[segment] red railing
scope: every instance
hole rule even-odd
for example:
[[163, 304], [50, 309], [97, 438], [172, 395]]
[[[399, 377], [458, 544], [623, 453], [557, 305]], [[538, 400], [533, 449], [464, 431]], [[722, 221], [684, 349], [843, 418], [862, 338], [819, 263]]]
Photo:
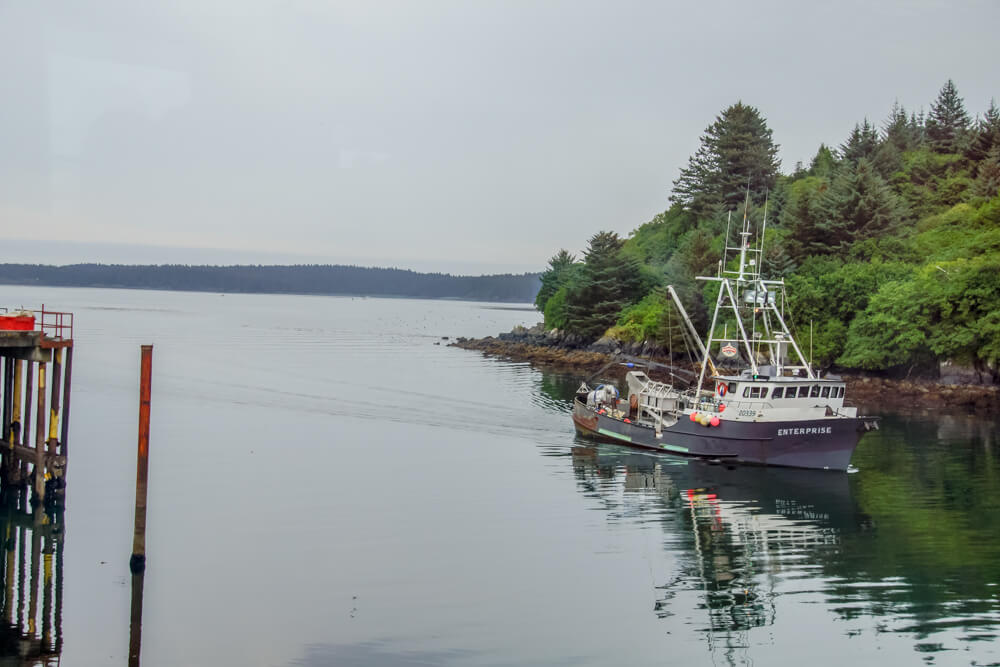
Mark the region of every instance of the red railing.
[[[35, 318], [35, 326], [34, 330], [42, 333], [44, 337], [52, 341], [73, 341], [73, 313], [46, 310], [43, 303], [41, 309], [27, 311], [22, 308], [13, 313], [30, 312]], [[11, 313], [7, 307], [0, 307], [0, 314], [6, 315]]]
[[40, 311], [32, 311], [36, 316], [36, 329], [42, 332], [46, 336], [54, 340], [73, 340], [73, 313], [46, 310], [43, 303]]

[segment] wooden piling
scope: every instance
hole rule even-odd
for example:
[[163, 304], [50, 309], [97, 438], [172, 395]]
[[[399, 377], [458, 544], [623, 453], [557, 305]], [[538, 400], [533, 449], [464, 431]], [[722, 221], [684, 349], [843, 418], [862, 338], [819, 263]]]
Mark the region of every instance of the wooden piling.
[[130, 569], [135, 574], [143, 572], [145, 567], [145, 541], [148, 465], [151, 377], [153, 345], [142, 345], [141, 351], [140, 403], [139, 416], [135, 517], [133, 551], [130, 561]]

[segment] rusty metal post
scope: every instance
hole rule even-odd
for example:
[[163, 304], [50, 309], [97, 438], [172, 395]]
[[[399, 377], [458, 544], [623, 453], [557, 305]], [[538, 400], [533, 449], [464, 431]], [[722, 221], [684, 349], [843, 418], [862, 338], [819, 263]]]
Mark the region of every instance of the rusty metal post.
[[[39, 503], [44, 502], [45, 490], [45, 385], [46, 362], [38, 362], [38, 371], [37, 412], [36, 418], [35, 450], [35, 465], [34, 469], [35, 485], [35, 495]], [[36, 512], [41, 510], [36, 508]]]
[[[70, 407], [71, 397], [71, 384], [73, 349], [72, 345], [66, 349], [65, 366], [63, 388], [63, 411], [62, 428], [59, 454], [66, 458], [68, 454], [68, 449], [67, 445], [69, 428]], [[67, 461], [63, 474], [65, 480], [65, 468], [69, 466]]]
[[22, 399], [22, 387], [23, 383], [22, 372], [22, 362], [18, 359], [13, 360], [14, 365], [12, 399], [12, 409], [11, 430], [9, 441], [11, 445], [15, 444], [20, 436], [20, 432], [22, 428], [22, 407], [21, 403]]
[[[3, 371], [2, 424], [2, 436], [5, 442], [12, 437], [13, 406], [13, 357], [6, 357], [3, 359], [4, 365]], [[13, 468], [15, 457], [12, 451], [5, 449], [2, 456], [3, 464], [2, 478], [4, 483], [9, 482], [10, 472]]]
[[5, 441], [9, 436], [12, 412], [13, 367], [13, 358], [9, 357], [3, 357], [3, 397], [2, 434]]
[[[33, 385], [35, 373], [35, 362], [30, 360], [26, 362], [25, 371], [25, 385], [23, 419], [21, 438], [21, 444], [26, 447], [30, 447], [31, 421], [33, 402]], [[18, 477], [21, 484], [27, 477], [27, 469], [28, 463], [25, 458], [20, 458]]]
[[153, 345], [142, 345], [141, 351], [140, 403], [139, 416], [137, 467], [135, 513], [133, 552], [130, 561], [130, 569], [135, 574], [143, 572], [145, 567], [145, 542], [148, 465], [152, 355]]
[[49, 425], [47, 442], [48, 448], [50, 454], [55, 454], [58, 445], [59, 423], [60, 395], [62, 376], [61, 372], [62, 368], [62, 349], [56, 348], [53, 352], [53, 362], [50, 380], [51, 390]]

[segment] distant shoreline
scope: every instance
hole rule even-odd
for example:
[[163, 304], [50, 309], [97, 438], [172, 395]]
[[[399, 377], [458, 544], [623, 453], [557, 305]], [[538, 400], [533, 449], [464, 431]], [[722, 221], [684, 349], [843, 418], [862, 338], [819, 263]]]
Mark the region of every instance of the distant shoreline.
[[200, 265], [118, 265], [84, 264], [60, 266], [19, 264], [0, 264], [0, 284], [11, 286], [70, 287], [105, 289], [140, 289], [232, 294], [267, 294], [453, 300], [519, 304], [532, 303], [540, 283], [538, 273], [469, 276], [417, 272], [409, 270], [333, 265], [240, 265], [222, 266]]

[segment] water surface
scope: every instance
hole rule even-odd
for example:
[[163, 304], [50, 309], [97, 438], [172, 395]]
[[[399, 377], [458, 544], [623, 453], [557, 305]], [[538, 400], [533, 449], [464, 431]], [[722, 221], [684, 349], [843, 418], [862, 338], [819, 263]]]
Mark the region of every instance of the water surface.
[[155, 344], [149, 511], [141, 661], [145, 665], [413, 665], [803, 664], [988, 664], [1000, 661], [1000, 472], [996, 423], [964, 416], [888, 415], [880, 432], [865, 436], [854, 458], [857, 474], [725, 467], [591, 443], [573, 434], [569, 400], [580, 379], [449, 347], [443, 337], [487, 335], [537, 321], [535, 312], [465, 302], [3, 287], [0, 303], [71, 310], [76, 313], [73, 407], [62, 576], [61, 665], [115, 665], [127, 662], [139, 344]]

